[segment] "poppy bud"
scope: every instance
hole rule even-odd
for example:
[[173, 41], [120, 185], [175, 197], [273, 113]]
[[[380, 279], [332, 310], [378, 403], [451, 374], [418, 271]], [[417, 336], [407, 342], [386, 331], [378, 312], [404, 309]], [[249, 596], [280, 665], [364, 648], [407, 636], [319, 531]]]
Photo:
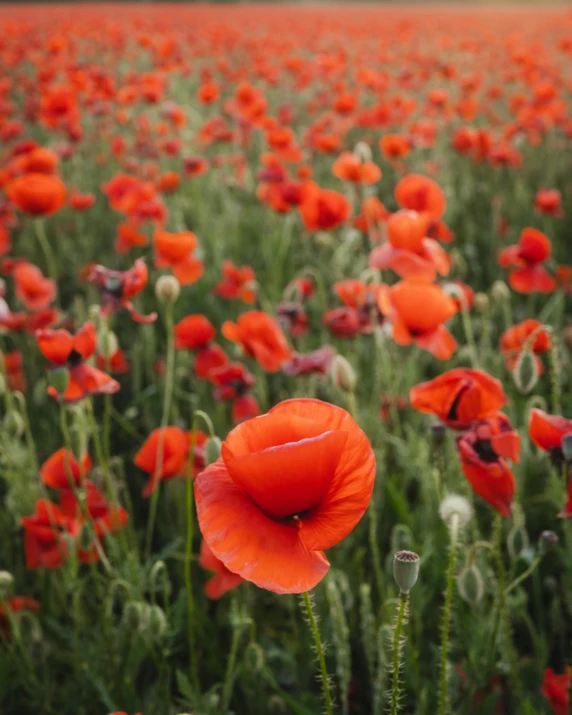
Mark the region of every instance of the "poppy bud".
[[572, 432], [564, 434], [561, 440], [561, 446], [562, 452], [566, 461], [572, 461]]
[[247, 669], [252, 673], [258, 673], [264, 668], [265, 662], [265, 657], [264, 652], [261, 646], [254, 642], [250, 642], [246, 648], [243, 662]]
[[462, 496], [454, 494], [448, 494], [442, 501], [439, 508], [439, 512], [442, 520], [446, 523], [447, 527], [451, 528], [455, 520], [457, 528], [462, 528], [466, 526], [472, 518], [473, 512], [472, 508], [469, 502]]
[[518, 559], [529, 546], [529, 539], [526, 530], [520, 526], [515, 526], [510, 531], [507, 538], [507, 547], [510, 555], [513, 560]]
[[348, 360], [341, 355], [336, 354], [333, 359], [331, 364], [330, 373], [333, 381], [336, 386], [346, 392], [352, 392], [354, 391], [357, 380], [355, 372]]
[[208, 439], [205, 445], [205, 467], [213, 463], [221, 456], [222, 442], [219, 438], [215, 436]]
[[270, 696], [267, 702], [268, 713], [274, 713], [278, 715], [284, 713], [288, 713], [289, 709], [287, 705], [281, 696], [275, 694]]
[[14, 580], [13, 576], [10, 572], [6, 571], [0, 571], [0, 593], [4, 598], [8, 596], [12, 591]]
[[155, 292], [158, 299], [167, 303], [176, 301], [180, 293], [180, 285], [177, 279], [173, 276], [170, 275], [160, 276], [155, 285]]
[[162, 609], [156, 605], [150, 607], [148, 614], [148, 627], [151, 637], [155, 640], [159, 640], [164, 636], [167, 626], [166, 618]]
[[400, 551], [395, 554], [393, 571], [395, 580], [402, 593], [408, 593], [417, 581], [419, 573], [419, 557], [416, 553], [409, 551]]
[[430, 428], [431, 438], [433, 442], [436, 446], [442, 445], [444, 441], [446, 432], [446, 426], [441, 421], [432, 423]]
[[494, 302], [500, 304], [509, 300], [510, 298], [510, 290], [505, 282], [497, 279], [494, 283], [491, 289], [491, 295]]
[[479, 570], [475, 564], [471, 564], [464, 567], [459, 574], [457, 578], [458, 589], [461, 596], [466, 602], [472, 605], [478, 604], [482, 599], [484, 595], [484, 584], [482, 576]]
[[48, 372], [48, 384], [55, 389], [58, 394], [63, 394], [69, 385], [70, 377], [69, 372], [67, 367], [59, 367]]
[[539, 369], [536, 357], [530, 349], [526, 348], [518, 356], [516, 363], [512, 372], [515, 385], [522, 394], [528, 394], [537, 384], [539, 377]]
[[372, 161], [372, 151], [370, 146], [366, 142], [360, 141], [354, 146], [353, 154], [363, 162], [367, 162]]
[[16, 410], [11, 410], [5, 414], [3, 421], [3, 427], [7, 435], [12, 438], [17, 439], [22, 436], [25, 427], [23, 418]]
[[559, 542], [559, 538], [555, 532], [548, 530], [544, 530], [540, 535], [538, 545], [539, 550], [542, 556], [547, 553], [551, 550], [557, 547]]
[[106, 358], [109, 359], [118, 351], [118, 341], [116, 335], [108, 330], [98, 335], [98, 352]]
[[475, 295], [474, 302], [475, 309], [480, 313], [486, 313], [489, 308], [489, 297], [484, 293], [480, 292]]
[[128, 629], [133, 632], [137, 631], [141, 626], [145, 619], [145, 604], [134, 601], [130, 601], [125, 604], [122, 619]]
[[328, 247], [333, 245], [334, 240], [332, 234], [324, 231], [319, 231], [314, 234], [314, 239], [316, 244], [322, 247]]
[[462, 277], [466, 275], [468, 269], [468, 265], [466, 260], [461, 251], [457, 249], [453, 249], [451, 252], [452, 266], [455, 270], [456, 273]]

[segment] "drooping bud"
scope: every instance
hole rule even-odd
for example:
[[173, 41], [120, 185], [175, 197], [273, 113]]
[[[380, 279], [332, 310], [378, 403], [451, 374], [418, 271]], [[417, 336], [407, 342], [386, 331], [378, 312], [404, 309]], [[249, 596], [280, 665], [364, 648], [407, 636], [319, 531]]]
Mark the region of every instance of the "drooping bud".
[[572, 432], [564, 434], [561, 440], [561, 444], [562, 452], [566, 461], [572, 461]]
[[175, 302], [180, 294], [180, 285], [178, 280], [174, 276], [168, 275], [160, 276], [155, 285], [155, 292], [158, 299], [166, 303]]
[[395, 554], [393, 571], [395, 580], [402, 593], [408, 593], [418, 580], [420, 562], [419, 557], [416, 553], [409, 551], [400, 551]]
[[3, 419], [3, 428], [8, 436], [14, 439], [19, 439], [23, 434], [25, 427], [24, 421], [20, 413], [15, 410], [11, 410], [6, 413]]
[[134, 601], [130, 601], [125, 604], [122, 619], [128, 629], [135, 633], [142, 625], [145, 619], [145, 612], [146, 608], [145, 604]]
[[519, 354], [512, 372], [514, 381], [517, 388], [522, 394], [528, 394], [537, 384], [539, 377], [539, 371], [538, 362], [535, 355], [529, 348], [525, 348]]
[[68, 386], [70, 381], [69, 371], [67, 367], [59, 367], [48, 371], [47, 376], [48, 384], [55, 389], [58, 394], [64, 393]]
[[461, 596], [466, 602], [472, 605], [478, 604], [482, 599], [484, 595], [484, 584], [482, 576], [478, 567], [474, 564], [464, 566], [457, 578], [458, 589]]
[[333, 359], [331, 364], [330, 373], [333, 381], [336, 386], [346, 392], [353, 392], [357, 381], [357, 377], [353, 368], [349, 361], [340, 354], [336, 354]]
[[510, 299], [510, 289], [504, 281], [496, 280], [492, 286], [491, 291], [491, 295], [495, 303], [502, 303]]
[[538, 545], [539, 550], [542, 555], [544, 555], [553, 549], [557, 547], [559, 542], [559, 538], [555, 532], [548, 530], [544, 530], [540, 535]]
[[260, 645], [255, 642], [250, 642], [245, 650], [243, 662], [247, 669], [252, 673], [259, 673], [264, 668], [265, 662], [265, 656], [264, 651]]
[[440, 517], [446, 524], [448, 528], [452, 528], [454, 522], [456, 521], [456, 527], [462, 529], [469, 523], [473, 515], [473, 511], [469, 502], [462, 496], [454, 494], [448, 494], [442, 501], [439, 508]]
[[507, 541], [507, 545], [508, 551], [512, 559], [514, 560], [518, 559], [529, 546], [529, 539], [526, 530], [521, 526], [515, 525], [508, 534]]
[[164, 635], [166, 631], [167, 625], [166, 617], [164, 612], [157, 604], [150, 607], [148, 614], [148, 627], [151, 637], [155, 640], [160, 640]]
[[221, 456], [222, 442], [219, 438], [215, 436], [208, 439], [205, 445], [205, 467], [215, 462]]

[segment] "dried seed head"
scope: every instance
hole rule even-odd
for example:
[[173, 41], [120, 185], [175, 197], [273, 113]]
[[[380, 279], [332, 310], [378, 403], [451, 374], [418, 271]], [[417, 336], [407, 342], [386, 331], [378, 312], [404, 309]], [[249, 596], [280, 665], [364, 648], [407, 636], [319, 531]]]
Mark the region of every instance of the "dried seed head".
[[174, 276], [168, 275], [160, 276], [155, 285], [155, 292], [158, 299], [166, 303], [175, 302], [180, 294], [180, 285], [178, 281]]
[[417, 581], [419, 573], [420, 561], [418, 555], [411, 551], [400, 551], [395, 554], [393, 571], [395, 580], [402, 593], [408, 593]]
[[472, 518], [473, 512], [471, 505], [463, 496], [452, 494], [448, 494], [442, 501], [439, 508], [440, 516], [450, 529], [455, 519], [456, 519], [457, 528], [464, 528]]

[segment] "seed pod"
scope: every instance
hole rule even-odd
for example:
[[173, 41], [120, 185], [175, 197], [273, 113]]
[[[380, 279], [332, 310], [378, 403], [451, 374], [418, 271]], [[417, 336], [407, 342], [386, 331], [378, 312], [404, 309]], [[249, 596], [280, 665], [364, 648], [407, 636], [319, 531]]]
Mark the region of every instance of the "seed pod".
[[476, 605], [481, 601], [484, 595], [484, 583], [479, 568], [474, 564], [464, 566], [457, 578], [458, 589], [461, 596], [465, 601], [471, 605]]
[[419, 573], [419, 557], [416, 553], [409, 551], [400, 551], [395, 554], [394, 561], [394, 577], [396, 582], [402, 593], [408, 593], [417, 581]]

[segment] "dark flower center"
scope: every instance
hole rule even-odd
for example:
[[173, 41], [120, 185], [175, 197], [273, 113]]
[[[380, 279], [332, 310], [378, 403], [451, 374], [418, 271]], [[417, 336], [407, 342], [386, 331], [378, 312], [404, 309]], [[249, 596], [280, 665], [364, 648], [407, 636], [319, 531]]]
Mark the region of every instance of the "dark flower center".
[[498, 461], [498, 455], [494, 451], [490, 440], [478, 440], [473, 446], [473, 448], [476, 453], [481, 461], [488, 463]]

